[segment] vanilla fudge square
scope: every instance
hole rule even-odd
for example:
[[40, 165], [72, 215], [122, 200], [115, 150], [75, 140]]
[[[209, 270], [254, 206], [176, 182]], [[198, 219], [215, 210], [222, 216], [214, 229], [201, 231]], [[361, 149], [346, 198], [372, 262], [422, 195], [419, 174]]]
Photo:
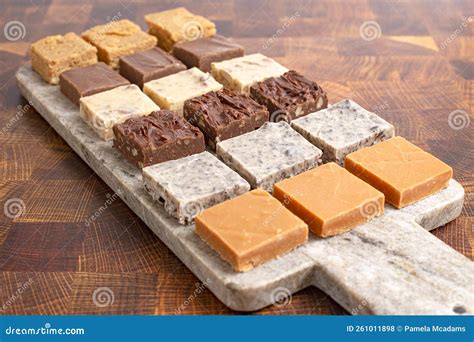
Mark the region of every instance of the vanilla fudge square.
[[334, 161], [340, 165], [344, 165], [344, 159], [346, 155], [358, 150], [363, 147], [371, 146], [394, 136], [394, 127], [389, 123], [378, 116], [374, 113], [367, 110], [351, 100], [343, 100], [325, 109], [315, 112], [291, 122], [291, 127], [297, 131], [317, 147], [323, 151], [323, 162], [327, 162]]
[[221, 89], [222, 85], [215, 80], [209, 73], [204, 73], [197, 68], [193, 68], [188, 70], [183, 71], [155, 80], [145, 83], [143, 90], [150, 98], [162, 108], [174, 111], [180, 115], [183, 115], [184, 102], [189, 99], [199, 96], [212, 91], [216, 91]]
[[114, 89], [80, 98], [80, 115], [87, 124], [104, 140], [110, 140], [114, 138], [113, 130], [113, 126], [123, 122], [132, 117], [148, 115], [160, 109], [153, 101], [140, 91], [139, 87], [135, 85], [125, 85]]
[[266, 56], [257, 53], [220, 62], [212, 63], [211, 66], [211, 72], [215, 79], [226, 87], [235, 91], [242, 92], [249, 94], [250, 88], [251, 86], [268, 78], [273, 77], [278, 77], [285, 73], [289, 70], [274, 60]]
[[183, 158], [157, 164], [143, 168], [143, 179], [145, 188], [155, 200], [164, 203], [165, 210], [172, 216], [178, 219], [180, 224], [188, 224], [193, 222], [195, 216], [205, 209], [224, 201], [249, 191], [250, 187], [246, 181], [217, 158], [208, 152], [203, 152]]
[[224, 162], [236, 171], [251, 184], [252, 188], [262, 188], [267, 191], [271, 192], [274, 183], [300, 173], [317, 166], [321, 162], [322, 151], [317, 148], [306, 140], [298, 133], [290, 127], [288, 123], [283, 121], [277, 123], [267, 122], [259, 129], [218, 143], [216, 153]]

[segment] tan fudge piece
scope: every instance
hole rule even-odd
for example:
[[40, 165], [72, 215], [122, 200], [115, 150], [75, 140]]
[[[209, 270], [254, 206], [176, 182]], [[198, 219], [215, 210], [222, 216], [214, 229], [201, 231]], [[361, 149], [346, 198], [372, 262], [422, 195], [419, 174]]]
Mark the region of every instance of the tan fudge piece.
[[230, 263], [234, 270], [241, 272], [247, 271], [262, 263], [275, 258], [291, 250], [304, 243], [308, 236], [308, 228], [306, 224], [287, 209], [276, 199], [263, 190], [257, 189], [219, 204], [204, 211], [196, 216], [196, 232], [208, 245], [219, 253], [223, 259]]
[[68, 33], [63, 36], [59, 35], [49, 36], [39, 40], [32, 44], [30, 53], [31, 57], [32, 68], [47, 82], [51, 84], [58, 84], [59, 80], [59, 76], [62, 72], [75, 67], [85, 66], [97, 63], [97, 49], [93, 46], [89, 44], [74, 33]]
[[345, 159], [345, 167], [351, 172], [384, 193], [386, 200], [397, 208], [401, 208], [426, 197], [446, 187], [453, 174], [452, 168], [440, 160], [401, 137], [395, 137], [371, 147], [364, 148], [348, 155]]
[[322, 238], [342, 233], [351, 229], [375, 216], [382, 215], [384, 210], [384, 195], [374, 188], [335, 163], [331, 162], [278, 183], [274, 185], [273, 195], [295, 214], [308, 224], [311, 231]]
[[189, 99], [202, 95], [211, 91], [216, 91], [222, 89], [222, 85], [215, 80], [209, 73], [205, 73], [195, 67], [162, 78], [145, 83], [143, 89], [146, 94], [162, 108], [174, 111], [180, 115], [183, 115], [184, 102]]
[[114, 138], [112, 127], [116, 124], [122, 123], [131, 117], [148, 115], [160, 109], [153, 101], [143, 94], [138, 86], [134, 85], [125, 85], [114, 89], [80, 98], [80, 115], [89, 126], [104, 140], [110, 140]]
[[119, 58], [126, 55], [153, 48], [157, 43], [156, 38], [142, 31], [137, 24], [125, 19], [96, 26], [82, 33], [81, 37], [93, 45], [97, 47], [99, 60], [104, 62], [115, 69], [119, 69]]
[[158, 38], [158, 45], [165, 50], [170, 52], [175, 44], [179, 42], [192, 40], [200, 38], [212, 36], [216, 34], [216, 28], [213, 22], [201, 16], [195, 15], [182, 7], [160, 12], [152, 13], [145, 15], [145, 20], [148, 26], [150, 34]]

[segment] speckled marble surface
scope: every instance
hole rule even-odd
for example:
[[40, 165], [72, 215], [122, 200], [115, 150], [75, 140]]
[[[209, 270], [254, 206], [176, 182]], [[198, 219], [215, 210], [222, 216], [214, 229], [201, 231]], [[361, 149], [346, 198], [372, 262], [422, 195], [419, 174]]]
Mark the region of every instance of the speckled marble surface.
[[18, 71], [17, 78], [21, 92], [64, 139], [184, 263], [223, 302], [232, 309], [250, 311], [272, 304], [276, 300], [275, 296], [282, 288], [290, 294], [310, 285], [319, 286], [352, 314], [474, 314], [474, 263], [445, 244], [427, 231], [442, 225], [456, 218], [460, 213], [464, 197], [464, 190], [454, 179], [446, 189], [411, 206], [398, 210], [387, 206], [385, 215], [344, 234], [326, 239], [319, 239], [311, 235], [308, 243], [285, 255], [245, 273], [236, 273], [194, 233], [194, 226], [182, 226], [165, 212], [146, 192], [142, 184], [139, 170], [121, 158], [120, 154], [112, 148], [112, 142], [101, 141], [79, 116], [79, 110], [60, 93], [58, 87], [47, 85], [27, 66]]

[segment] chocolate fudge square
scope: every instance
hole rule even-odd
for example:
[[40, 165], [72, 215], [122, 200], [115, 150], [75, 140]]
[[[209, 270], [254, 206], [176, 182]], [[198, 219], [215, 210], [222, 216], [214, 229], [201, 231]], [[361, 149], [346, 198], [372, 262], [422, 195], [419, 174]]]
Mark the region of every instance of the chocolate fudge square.
[[250, 96], [258, 102], [266, 106], [270, 113], [270, 121], [276, 122], [284, 120], [288, 122], [292, 120], [327, 107], [328, 103], [327, 93], [315, 82], [309, 80], [295, 71], [291, 70], [278, 77], [273, 77], [253, 85], [250, 89]]
[[168, 53], [157, 47], [152, 49], [121, 57], [119, 61], [120, 74], [128, 80], [142, 88], [144, 83], [182, 71], [186, 70], [186, 66], [180, 61]]
[[224, 37], [216, 34], [215, 36], [202, 38], [190, 41], [181, 42], [175, 45], [173, 51], [173, 55], [184, 63], [188, 68], [196, 67], [206, 72], [210, 71], [212, 62], [218, 62], [242, 56], [244, 55], [244, 51], [243, 47]]
[[258, 128], [268, 121], [269, 113], [265, 107], [257, 103], [248, 96], [226, 89], [217, 91], [213, 91], [186, 101], [184, 107], [184, 117], [192, 124], [198, 127], [203, 131], [209, 145], [214, 149], [216, 144], [221, 141], [227, 139], [252, 131]]
[[100, 62], [89, 66], [71, 69], [61, 73], [59, 81], [60, 91], [70, 100], [77, 105], [79, 105], [80, 99], [82, 97], [91, 95], [112, 89], [121, 86], [130, 84], [129, 81], [121, 76], [111, 68], [104, 63]]
[[171, 111], [161, 110], [152, 113], [148, 116], [131, 118], [121, 124], [118, 124], [113, 127], [114, 135], [114, 147], [118, 149], [126, 159], [140, 168], [170, 160], [174, 160], [205, 151], [204, 137], [200, 130], [190, 124], [182, 117]]

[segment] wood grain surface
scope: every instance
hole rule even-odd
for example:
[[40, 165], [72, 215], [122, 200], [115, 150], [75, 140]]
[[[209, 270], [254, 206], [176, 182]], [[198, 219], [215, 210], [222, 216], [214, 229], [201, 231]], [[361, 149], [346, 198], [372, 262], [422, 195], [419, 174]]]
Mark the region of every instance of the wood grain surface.
[[[311, 1], [305, 0], [271, 1], [242, 0], [230, 1], [75, 1], [11, 0], [2, 2], [0, 14], [0, 130], [0, 202], [3, 212], [0, 216], [0, 314], [234, 314], [213, 295], [85, 164], [19, 94], [14, 78], [17, 68], [28, 61], [28, 48], [32, 42], [44, 36], [72, 31], [79, 33], [94, 25], [105, 23], [115, 17], [132, 19], [145, 28], [144, 14], [182, 5], [215, 21], [220, 34], [232, 37], [246, 48], [246, 53], [261, 52], [321, 83], [333, 103], [344, 98], [351, 98], [395, 125], [397, 134], [404, 136], [454, 167], [456, 178], [466, 189], [465, 205], [461, 217], [432, 233], [469, 258], [473, 259], [474, 126], [472, 112], [474, 105], [474, 1]], [[283, 303], [262, 310], [254, 314], [348, 314], [337, 304], [317, 288], [307, 288]]]

